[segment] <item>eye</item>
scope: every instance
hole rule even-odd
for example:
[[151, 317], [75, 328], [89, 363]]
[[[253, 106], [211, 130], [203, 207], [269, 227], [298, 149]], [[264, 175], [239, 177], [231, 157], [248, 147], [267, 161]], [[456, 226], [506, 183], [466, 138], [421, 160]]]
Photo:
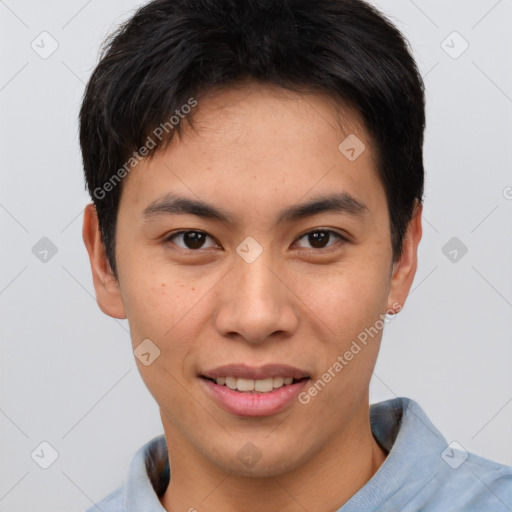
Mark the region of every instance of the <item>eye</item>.
[[[190, 250], [204, 249], [206, 248], [215, 247], [215, 242], [209, 246], [204, 245], [206, 240], [209, 239], [213, 241], [213, 238], [206, 234], [205, 232], [193, 230], [187, 231], [180, 231], [172, 234], [165, 239], [165, 242], [171, 242], [183, 249]], [[176, 242], [177, 238], [182, 240], [181, 244]]]
[[298, 247], [309, 249], [309, 248], [318, 249], [323, 249], [331, 247], [334, 245], [333, 243], [329, 244], [333, 237], [339, 241], [349, 241], [340, 234], [331, 230], [325, 229], [318, 229], [309, 232], [301, 236], [298, 240], [299, 241], [304, 239], [308, 243], [310, 244], [310, 247]]

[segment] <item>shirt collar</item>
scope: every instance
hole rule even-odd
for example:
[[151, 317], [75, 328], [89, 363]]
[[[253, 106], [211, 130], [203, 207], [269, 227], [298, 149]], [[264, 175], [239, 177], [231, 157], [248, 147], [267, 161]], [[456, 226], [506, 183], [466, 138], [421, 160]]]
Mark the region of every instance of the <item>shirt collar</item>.
[[135, 454], [131, 462], [130, 466], [124, 494], [124, 508], [126, 512], [165, 512], [165, 510], [162, 506], [159, 499], [164, 493], [167, 487], [170, 477], [167, 445], [165, 437], [163, 434], [154, 438], [141, 447]]
[[386, 510], [403, 510], [410, 500], [422, 491], [439, 474], [443, 475], [447, 467], [440, 456], [447, 444], [445, 439], [433, 425], [419, 405], [411, 399], [400, 397], [371, 405], [370, 412], [372, 433], [377, 441], [388, 453], [387, 458], [370, 480], [341, 508], [339, 512], [367, 512], [381, 510], [382, 505], [386, 504]]
[[[419, 492], [425, 484], [422, 478], [409, 478], [404, 483], [403, 475], [413, 475], [418, 472], [418, 459], [423, 467], [431, 475], [437, 474], [436, 467], [440, 465], [441, 458], [439, 455], [446, 446], [446, 441], [433, 425], [417, 403], [407, 398], [396, 398], [375, 404], [370, 407], [370, 422], [373, 435], [382, 448], [388, 452], [387, 458], [368, 483], [355, 494], [342, 508], [343, 512], [362, 512], [376, 509], [380, 503], [392, 501], [395, 493], [405, 485], [411, 487], [408, 492], [397, 495], [397, 510], [405, 504], [400, 502], [400, 496], [413, 495], [417, 487]], [[164, 434], [154, 438], [139, 449], [132, 459], [124, 492], [124, 505], [126, 512], [166, 512], [159, 500], [166, 490], [170, 476], [167, 446]], [[364, 510], [360, 508], [364, 502]]]

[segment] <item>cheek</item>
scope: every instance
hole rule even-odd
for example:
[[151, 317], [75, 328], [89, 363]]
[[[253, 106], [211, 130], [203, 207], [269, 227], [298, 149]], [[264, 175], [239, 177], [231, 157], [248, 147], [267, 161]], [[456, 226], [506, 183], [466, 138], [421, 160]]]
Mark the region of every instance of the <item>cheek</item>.
[[[173, 338], [173, 333], [177, 332], [182, 323], [187, 321], [189, 315], [193, 314], [194, 305], [197, 301], [196, 291], [194, 287], [157, 276], [152, 272], [144, 272], [138, 275], [131, 273], [129, 278], [122, 280], [122, 293], [128, 319], [132, 341], [134, 347], [144, 339], [151, 339], [159, 348], [163, 352], [167, 350]], [[179, 341], [175, 340], [175, 349], [179, 351]]]
[[[137, 361], [142, 378], [153, 393], [161, 387], [163, 382], [173, 383], [173, 378], [180, 382], [192, 377], [194, 360], [201, 347], [201, 335], [208, 327], [211, 315], [205, 314], [211, 291], [218, 279], [213, 276], [189, 274], [183, 271], [177, 272], [174, 266], [162, 266], [157, 269], [146, 266], [142, 269], [129, 265], [130, 261], [125, 259], [124, 276], [119, 276], [122, 283], [122, 292], [128, 318], [133, 349], [136, 350], [143, 340], [149, 339], [159, 349], [159, 355], [154, 364], [160, 368], [156, 378], [153, 370]], [[136, 263], [134, 257], [130, 263]]]
[[387, 301], [386, 282], [378, 271], [369, 267], [362, 270], [355, 265], [351, 268], [346, 268], [327, 283], [321, 279], [311, 280], [309, 284], [310, 296], [312, 300], [311, 309], [315, 312], [312, 316], [311, 333], [320, 349], [314, 354], [318, 359], [317, 373], [303, 400], [310, 401], [316, 416], [326, 422], [333, 421], [331, 404], [334, 400], [341, 405], [335, 421], [345, 421], [346, 411], [357, 407], [368, 387], [378, 354], [383, 330], [385, 324], [381, 316], [386, 310]]
[[387, 306], [388, 284], [385, 273], [375, 262], [365, 264], [363, 260], [363, 264], [357, 263], [348, 264], [337, 270], [330, 270], [328, 274], [312, 276], [306, 279], [301, 278], [301, 296], [314, 314], [322, 320], [332, 337], [346, 341], [374, 323]]
[[[151, 272], [139, 279], [133, 277], [125, 283], [125, 294], [132, 346], [135, 351], [137, 365], [141, 376], [151, 394], [159, 404], [170, 404], [171, 408], [181, 411], [184, 405], [180, 399], [180, 393], [176, 393], [176, 389], [181, 389], [190, 375], [186, 374], [187, 362], [198, 346], [192, 341], [198, 338], [195, 330], [199, 326], [198, 307], [194, 308], [198, 301], [195, 287], [171, 280], [163, 280], [161, 275], [156, 278]], [[146, 365], [137, 358], [138, 346], [148, 339], [158, 348], [154, 349], [158, 355], [150, 365]]]
[[[166, 283], [162, 283], [152, 275], [144, 274], [138, 275], [128, 272], [129, 278], [122, 279], [122, 293], [128, 319], [133, 342], [136, 343], [139, 338], [161, 339], [164, 329], [172, 328], [174, 309], [170, 307], [170, 303], [176, 302], [176, 298], [180, 296], [176, 290], [171, 291]], [[167, 318], [163, 317], [163, 311], [167, 311]]]

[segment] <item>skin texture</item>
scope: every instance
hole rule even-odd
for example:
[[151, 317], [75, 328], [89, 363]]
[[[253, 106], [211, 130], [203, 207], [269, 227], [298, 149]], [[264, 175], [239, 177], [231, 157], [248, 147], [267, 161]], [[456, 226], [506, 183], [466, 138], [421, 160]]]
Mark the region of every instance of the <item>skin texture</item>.
[[[384, 189], [376, 173], [372, 143], [357, 115], [319, 94], [296, 94], [276, 87], [249, 82], [240, 88], [219, 90], [201, 99], [194, 115], [194, 129], [189, 127], [170, 146], [138, 164], [124, 182], [118, 215], [116, 257], [119, 281], [111, 273], [99, 234], [94, 206], [90, 205], [85, 210], [83, 236], [90, 258], [98, 303], [103, 312], [115, 318], [128, 318], [134, 350], [146, 338], [159, 347], [161, 354], [149, 367], [137, 362], [143, 380], [159, 406], [169, 450], [172, 480], [161, 502], [168, 511], [194, 510], [207, 511], [330, 511], [338, 509], [369, 480], [387, 456], [372, 437], [369, 421], [369, 383], [378, 353], [382, 330], [306, 405], [296, 400], [282, 412], [265, 417], [240, 417], [222, 410], [207, 394], [199, 374], [221, 365], [238, 362], [253, 367], [279, 362], [305, 370], [315, 383], [349, 348], [358, 335], [388, 312], [398, 312], [405, 302], [417, 268], [417, 248], [421, 238], [421, 205], [417, 206], [404, 243], [403, 257], [393, 265], [389, 221]], [[367, 206], [368, 215], [359, 217], [337, 212], [324, 212], [291, 222], [275, 223], [279, 211], [317, 196], [345, 191]], [[149, 205], [171, 192], [220, 207], [234, 219], [231, 225], [193, 215], [158, 215], [145, 220], [143, 212]], [[346, 158], [337, 147], [351, 133], [365, 143], [366, 149], [354, 162]], [[250, 265], [237, 254], [236, 248], [249, 236], [256, 240], [264, 252]], [[178, 230], [197, 230], [207, 234], [202, 248], [186, 249], [184, 236], [168, 237]], [[316, 245], [304, 234], [321, 228], [346, 236], [347, 242], [333, 236]], [[250, 441], [261, 458], [250, 467], [242, 463], [237, 454]]]

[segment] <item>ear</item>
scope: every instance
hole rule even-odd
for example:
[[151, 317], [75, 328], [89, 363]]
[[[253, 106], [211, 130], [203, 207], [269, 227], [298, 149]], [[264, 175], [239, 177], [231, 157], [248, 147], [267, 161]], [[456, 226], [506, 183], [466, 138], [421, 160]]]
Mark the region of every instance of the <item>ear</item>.
[[417, 249], [422, 236], [422, 225], [421, 218], [423, 206], [417, 201], [411, 221], [409, 223], [406, 234], [403, 241], [403, 249], [401, 258], [393, 264], [391, 283], [388, 298], [388, 313], [397, 314], [404, 305], [417, 270]]
[[109, 316], [120, 319], [126, 318], [126, 314], [120, 291], [119, 284], [110, 266], [101, 237], [99, 227], [97, 213], [93, 203], [87, 205], [84, 211], [84, 215], [82, 235], [89, 256], [97, 302], [102, 312]]

